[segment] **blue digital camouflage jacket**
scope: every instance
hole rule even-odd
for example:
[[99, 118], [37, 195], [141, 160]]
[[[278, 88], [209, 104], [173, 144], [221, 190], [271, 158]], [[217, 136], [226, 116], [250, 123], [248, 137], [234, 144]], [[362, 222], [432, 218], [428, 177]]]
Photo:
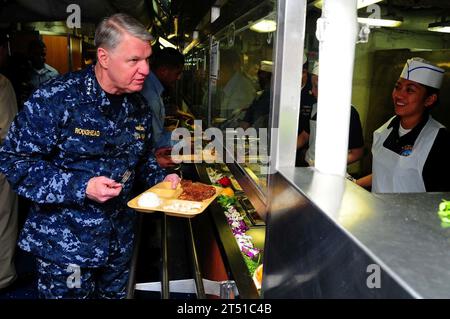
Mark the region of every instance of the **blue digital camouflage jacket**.
[[[139, 176], [149, 187], [163, 179], [164, 173], [150, 152], [151, 114], [147, 104], [139, 93], [126, 94], [121, 106], [114, 108], [96, 80], [93, 66], [84, 70], [52, 79], [34, 92], [14, 121], [0, 152], [0, 171], [4, 173], [17, 193], [34, 202], [19, 239], [19, 246], [23, 249], [50, 260], [61, 263], [72, 263], [85, 267], [95, 267], [107, 264], [109, 245], [112, 238], [118, 241], [124, 256], [131, 256], [135, 213], [126, 206], [134, 180]], [[118, 181], [128, 169], [134, 173], [125, 184], [120, 195], [102, 204], [89, 200], [84, 194], [90, 177], [105, 176]]]

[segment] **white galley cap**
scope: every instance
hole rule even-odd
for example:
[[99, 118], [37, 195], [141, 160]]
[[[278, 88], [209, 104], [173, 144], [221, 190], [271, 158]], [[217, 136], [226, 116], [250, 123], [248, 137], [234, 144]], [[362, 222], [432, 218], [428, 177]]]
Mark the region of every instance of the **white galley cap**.
[[418, 57], [413, 57], [415, 58], [408, 59], [406, 63], [400, 76], [402, 78], [416, 82], [433, 88], [440, 89], [442, 82], [444, 74], [444, 69], [438, 67], [423, 59]]

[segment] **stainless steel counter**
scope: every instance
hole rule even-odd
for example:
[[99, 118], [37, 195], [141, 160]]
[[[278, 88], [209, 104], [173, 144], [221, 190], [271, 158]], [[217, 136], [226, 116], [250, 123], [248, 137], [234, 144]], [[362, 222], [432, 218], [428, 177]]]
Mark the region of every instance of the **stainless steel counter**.
[[[304, 195], [303, 199], [295, 198], [295, 192], [284, 186], [277, 189], [278, 182], [273, 183], [274, 190], [271, 196], [269, 225], [275, 230], [283, 227], [280, 222], [286, 225], [284, 239], [289, 232], [293, 237], [296, 232], [300, 235], [289, 239], [301, 241], [290, 247], [304, 250], [299, 261], [294, 262], [300, 270], [297, 275], [305, 276], [305, 260], [311, 261], [311, 251], [319, 259], [329, 259], [331, 254], [342, 255], [332, 262], [336, 265], [334, 273], [332, 268], [327, 270], [327, 278], [339, 277], [344, 288], [329, 294], [325, 292], [323, 277], [315, 285], [315, 292], [299, 293], [299, 297], [303, 296], [314, 297], [385, 297], [389, 295], [395, 297], [432, 298], [450, 298], [450, 229], [442, 228], [437, 213], [439, 204], [443, 198], [450, 199], [450, 193], [394, 194], [373, 194], [342, 177], [325, 175], [311, 168], [280, 169], [278, 179], [285, 179], [299, 194]], [[394, 285], [397, 293], [381, 293], [365, 287], [367, 278], [370, 274], [366, 268], [371, 263], [378, 264], [389, 279], [389, 285]], [[280, 268], [270, 267], [275, 249], [266, 246], [267, 257], [268, 267], [263, 288], [266, 292], [265, 297], [296, 297], [295, 293], [284, 295], [271, 294], [284, 285], [280, 283]], [[313, 236], [309, 236], [304, 222], [313, 219], [329, 226], [318, 229]], [[307, 267], [310, 275], [314, 277], [314, 269], [323, 269], [324, 262], [317, 262], [323, 265], [318, 267], [313, 266]], [[297, 230], [287, 229], [297, 224], [293, 220], [303, 221]], [[278, 241], [269, 229], [268, 242]], [[358, 279], [352, 278], [351, 274], [343, 275], [342, 272], [358, 272]], [[329, 250], [318, 251], [318, 240]], [[347, 256], [350, 251], [356, 256], [352, 257]], [[364, 262], [360, 262], [359, 256], [363, 256]], [[321, 288], [321, 292], [317, 295], [317, 287]], [[311, 280], [304, 280], [299, 287], [306, 282]], [[345, 255], [345, 260], [339, 261]], [[305, 244], [308, 240], [313, 243]], [[294, 256], [299, 253], [293, 251]]]

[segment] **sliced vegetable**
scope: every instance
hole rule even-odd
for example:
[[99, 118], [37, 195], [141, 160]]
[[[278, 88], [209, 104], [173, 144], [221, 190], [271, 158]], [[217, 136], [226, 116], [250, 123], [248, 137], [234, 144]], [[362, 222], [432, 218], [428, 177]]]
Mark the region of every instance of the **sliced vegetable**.
[[439, 206], [438, 216], [440, 217], [441, 221], [441, 225], [443, 228], [447, 228], [450, 227], [450, 201], [445, 200], [443, 199]]

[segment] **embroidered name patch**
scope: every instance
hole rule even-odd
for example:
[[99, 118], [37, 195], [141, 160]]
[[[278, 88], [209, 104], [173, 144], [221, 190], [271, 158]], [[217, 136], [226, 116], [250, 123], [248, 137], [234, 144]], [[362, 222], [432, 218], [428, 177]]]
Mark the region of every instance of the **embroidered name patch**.
[[75, 128], [74, 132], [79, 135], [86, 136], [99, 137], [100, 135], [100, 131], [96, 130], [83, 129], [79, 128]]

